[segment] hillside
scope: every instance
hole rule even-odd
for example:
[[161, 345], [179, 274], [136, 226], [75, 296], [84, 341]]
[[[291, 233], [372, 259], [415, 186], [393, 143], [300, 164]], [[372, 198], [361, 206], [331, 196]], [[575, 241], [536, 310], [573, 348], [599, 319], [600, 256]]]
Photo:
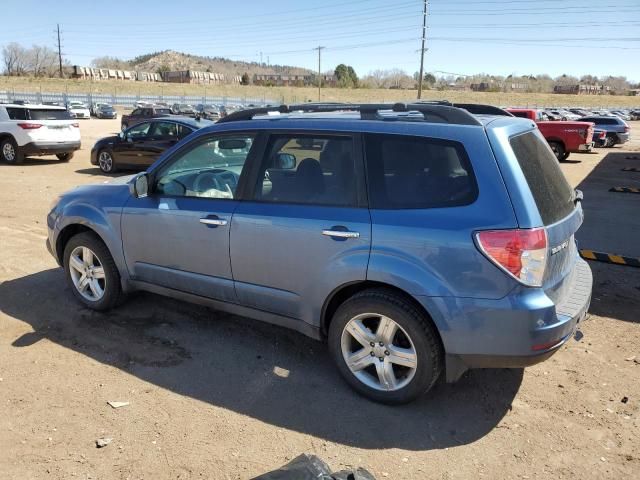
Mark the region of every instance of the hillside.
[[94, 60], [96, 66], [107, 68], [115, 68], [154, 72], [161, 70], [185, 70], [208, 71], [230, 75], [241, 75], [246, 72], [251, 76], [255, 74], [305, 74], [311, 72], [306, 69], [292, 66], [278, 65], [269, 65], [252, 62], [236, 61], [220, 57], [198, 56], [170, 50], [152, 53], [139, 56], [129, 61], [123, 61], [111, 58], [99, 58]]

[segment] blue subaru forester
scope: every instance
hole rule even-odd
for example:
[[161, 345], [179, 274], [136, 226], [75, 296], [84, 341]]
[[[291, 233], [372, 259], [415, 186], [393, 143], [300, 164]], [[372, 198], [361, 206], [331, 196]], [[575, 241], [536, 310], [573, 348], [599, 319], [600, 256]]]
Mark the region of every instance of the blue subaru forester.
[[524, 367], [545, 360], [570, 338], [589, 307], [592, 283], [591, 269], [578, 255], [574, 235], [582, 222], [581, 194], [569, 186], [545, 140], [531, 121], [511, 117], [495, 108], [476, 105], [456, 106], [444, 102], [384, 105], [315, 104], [239, 111], [193, 134], [165, 153], [147, 172], [105, 184], [79, 187], [59, 197], [48, 216], [48, 248], [64, 270], [73, 294], [87, 307], [102, 311], [117, 306], [126, 293], [142, 289], [281, 325], [325, 341], [342, 375], [353, 388], [370, 399], [387, 403], [406, 403], [429, 389], [441, 375], [454, 382], [469, 368]]

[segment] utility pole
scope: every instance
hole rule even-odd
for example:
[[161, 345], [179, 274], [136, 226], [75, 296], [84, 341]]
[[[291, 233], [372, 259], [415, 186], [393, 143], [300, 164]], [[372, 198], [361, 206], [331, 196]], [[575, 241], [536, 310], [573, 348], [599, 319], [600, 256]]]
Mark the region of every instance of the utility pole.
[[320, 103], [321, 99], [321, 51], [326, 47], [322, 46], [319, 46], [313, 50], [318, 50], [318, 100]]
[[60, 26], [61, 25], [57, 24], [57, 44], [59, 60], [59, 75], [61, 79], [63, 77], [62, 62], [61, 42], [60, 33]]
[[423, 0], [423, 16], [422, 37], [421, 56], [419, 77], [417, 98], [421, 100], [423, 82], [424, 70], [424, 58], [425, 48], [426, 32], [426, 28], [427, 10], [428, 0]]

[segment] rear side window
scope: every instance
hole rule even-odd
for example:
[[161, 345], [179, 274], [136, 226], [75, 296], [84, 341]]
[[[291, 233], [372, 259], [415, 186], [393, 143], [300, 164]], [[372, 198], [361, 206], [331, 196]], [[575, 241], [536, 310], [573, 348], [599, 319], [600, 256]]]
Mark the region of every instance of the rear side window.
[[544, 224], [549, 225], [561, 220], [572, 212], [574, 207], [572, 190], [560, 168], [556, 157], [545, 142], [532, 132], [528, 132], [511, 138], [510, 144], [526, 179]]
[[28, 109], [29, 115], [31, 120], [71, 120], [71, 116], [67, 110], [57, 109]]
[[355, 206], [357, 201], [357, 182], [355, 170], [355, 158], [352, 138], [347, 136], [331, 136], [273, 135], [262, 163], [257, 187], [254, 195], [256, 200], [278, 203], [311, 204], [333, 206]]
[[468, 157], [462, 145], [457, 142], [419, 137], [392, 135], [366, 134], [365, 141], [370, 207], [376, 209], [417, 209], [451, 207], [473, 204], [478, 194], [478, 189]]
[[26, 111], [26, 109], [22, 108], [8, 107], [6, 109], [10, 120], [27, 120]]

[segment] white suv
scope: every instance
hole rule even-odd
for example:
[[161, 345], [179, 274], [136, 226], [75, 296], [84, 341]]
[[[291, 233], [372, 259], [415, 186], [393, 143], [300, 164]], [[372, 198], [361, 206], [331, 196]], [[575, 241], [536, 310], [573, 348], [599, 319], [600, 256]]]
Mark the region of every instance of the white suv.
[[63, 107], [44, 105], [35, 105], [1, 104], [0, 109], [0, 156], [6, 163], [21, 163], [26, 155], [42, 155], [55, 154], [61, 162], [71, 160], [74, 151], [80, 149], [81, 145], [80, 129], [78, 123], [70, 117], [69, 112]]

